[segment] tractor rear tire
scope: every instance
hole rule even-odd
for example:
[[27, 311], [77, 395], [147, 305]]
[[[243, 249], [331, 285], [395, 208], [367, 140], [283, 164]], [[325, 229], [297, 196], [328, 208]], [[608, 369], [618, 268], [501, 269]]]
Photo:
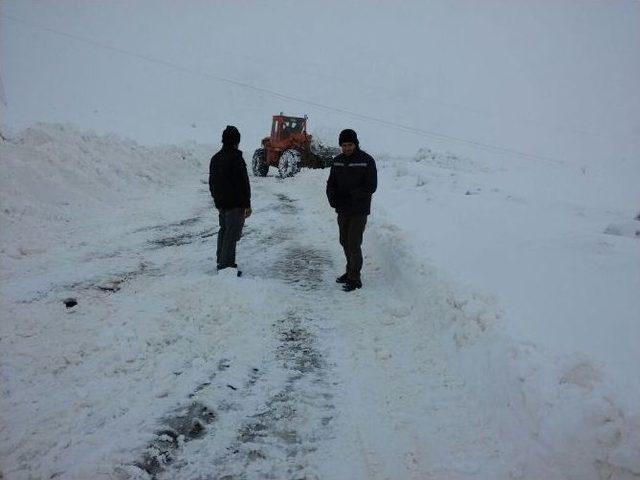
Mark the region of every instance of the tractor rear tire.
[[265, 177], [268, 172], [269, 166], [266, 162], [266, 153], [265, 149], [262, 148], [255, 150], [252, 160], [252, 168], [254, 176]]
[[292, 177], [300, 171], [301, 167], [301, 154], [297, 150], [289, 149], [283, 152], [280, 158], [278, 166], [279, 175], [281, 178]]

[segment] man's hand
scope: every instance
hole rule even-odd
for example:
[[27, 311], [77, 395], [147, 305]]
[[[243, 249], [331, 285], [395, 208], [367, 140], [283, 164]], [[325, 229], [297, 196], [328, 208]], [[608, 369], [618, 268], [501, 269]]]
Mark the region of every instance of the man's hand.
[[250, 208], [245, 208], [244, 213], [244, 217], [245, 219], [249, 217], [252, 213], [252, 209], [249, 207]]

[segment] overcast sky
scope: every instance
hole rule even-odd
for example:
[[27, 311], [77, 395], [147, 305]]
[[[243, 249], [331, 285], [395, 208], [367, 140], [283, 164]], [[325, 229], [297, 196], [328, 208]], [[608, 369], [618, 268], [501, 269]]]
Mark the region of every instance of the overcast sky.
[[[334, 142], [339, 129], [352, 127], [359, 131], [363, 145], [371, 151], [413, 154], [419, 147], [486, 152], [485, 144], [570, 161], [637, 155], [640, 151], [640, 3], [629, 0], [613, 1], [448, 0], [392, 2], [217, 1], [180, 3], [172, 1], [19, 1], [2, 2], [1, 38], [2, 80], [4, 86], [3, 125], [15, 130], [39, 121], [70, 122], [82, 128], [125, 135], [144, 143], [170, 143], [188, 140], [218, 142], [220, 130], [228, 123], [237, 125], [243, 134], [242, 148], [251, 152], [268, 131], [272, 113], [309, 114], [311, 132]], [[428, 132], [453, 137], [445, 140], [428, 136]], [[420, 130], [409, 134], [403, 126]]]

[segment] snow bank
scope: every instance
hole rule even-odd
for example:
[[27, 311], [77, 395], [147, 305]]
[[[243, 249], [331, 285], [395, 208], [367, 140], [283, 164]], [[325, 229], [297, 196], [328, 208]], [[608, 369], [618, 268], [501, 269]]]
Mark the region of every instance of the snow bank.
[[640, 403], [640, 378], [633, 370], [640, 360], [636, 339], [640, 337], [640, 260], [639, 222], [634, 219], [640, 197], [640, 165], [624, 159], [612, 160], [606, 168], [595, 164], [576, 165], [508, 158], [503, 156], [466, 158], [424, 148], [412, 158], [381, 158], [379, 162], [380, 186], [376, 199], [385, 221], [396, 224], [405, 231], [412, 247], [431, 264], [439, 268], [459, 286], [494, 298], [509, 319], [504, 325], [505, 331], [514, 338], [525, 339], [556, 354], [589, 358], [616, 386], [625, 405], [635, 409]]
[[0, 143], [0, 168], [3, 173], [0, 179], [0, 221], [2, 225], [1, 248], [13, 255], [26, 255], [40, 251], [65, 232], [65, 225], [84, 216], [100, 215], [100, 211], [123, 207], [122, 200], [139, 198], [166, 189], [190, 174], [195, 183], [214, 147], [194, 144], [179, 146], [144, 147], [133, 141], [120, 138], [114, 135], [99, 135], [58, 124], [37, 124], [13, 137], [7, 138]]
[[[460, 445], [472, 441], [474, 446], [458, 457], [451, 450], [424, 452], [416, 457], [417, 462], [430, 464], [435, 472], [440, 467], [449, 474], [434, 474], [434, 478], [464, 478], [474, 474], [484, 478], [517, 478], [634, 479], [640, 472], [640, 420], [639, 395], [634, 383], [635, 363], [626, 366], [622, 376], [628, 380], [623, 389], [591, 354], [552, 350], [547, 342], [534, 338], [515, 337], [509, 325], [518, 314], [496, 302], [500, 295], [487, 294], [490, 281], [479, 291], [450, 283], [442, 269], [447, 267], [446, 259], [429, 257], [429, 252], [415, 252], [416, 238], [389, 223], [390, 217], [384, 215], [371, 227], [382, 231], [369, 236], [369, 255], [387, 259], [394, 281], [380, 307], [388, 319], [382, 328], [374, 324], [367, 324], [368, 336], [374, 340], [386, 359], [407, 357], [406, 351], [430, 352], [429, 369], [422, 363], [401, 360], [399, 367], [409, 373], [391, 375], [390, 391], [407, 393], [406, 408], [394, 415], [413, 417], [418, 437], [443, 422], [447, 426], [442, 432], [437, 429], [440, 440], [451, 437]], [[440, 375], [449, 393], [458, 389], [467, 407], [474, 404], [475, 414], [463, 413], [455, 395], [446, 400], [438, 390], [439, 382], [425, 379]], [[431, 398], [420, 406], [418, 399], [423, 388], [431, 392]], [[423, 424], [421, 416], [408, 413], [421, 408], [430, 412]], [[408, 387], [399, 383], [401, 377], [415, 381]], [[486, 460], [492, 456], [509, 460], [503, 463]], [[620, 339], [629, 332], [619, 330]], [[457, 420], [447, 417], [456, 415], [463, 417]], [[424, 461], [434, 454], [431, 462]]]

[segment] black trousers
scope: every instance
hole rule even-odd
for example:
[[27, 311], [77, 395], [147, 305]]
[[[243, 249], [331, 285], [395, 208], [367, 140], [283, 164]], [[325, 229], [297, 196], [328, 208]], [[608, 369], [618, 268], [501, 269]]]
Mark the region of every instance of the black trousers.
[[219, 210], [219, 228], [217, 240], [217, 251], [216, 255], [218, 268], [232, 267], [236, 267], [236, 243], [240, 239], [245, 219], [245, 208], [233, 208], [229, 209]]
[[365, 228], [367, 220], [367, 215], [350, 215], [338, 214], [339, 235], [340, 243], [343, 248], [346, 259], [346, 269], [347, 279], [354, 282], [361, 280], [360, 275], [363, 263], [361, 247]]

